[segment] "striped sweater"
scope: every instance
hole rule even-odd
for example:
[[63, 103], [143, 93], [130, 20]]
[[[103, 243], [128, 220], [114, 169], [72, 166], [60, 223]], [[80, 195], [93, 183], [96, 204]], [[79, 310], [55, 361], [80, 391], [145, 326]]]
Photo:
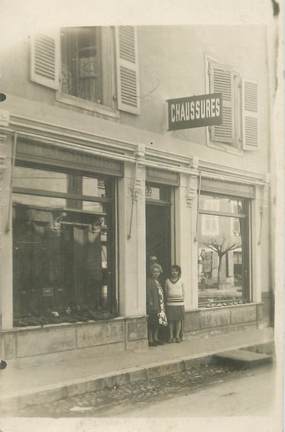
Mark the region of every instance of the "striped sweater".
[[166, 302], [168, 306], [183, 306], [184, 304], [184, 288], [183, 281], [179, 278], [176, 282], [172, 282], [170, 279], [166, 279], [165, 286], [166, 298]]

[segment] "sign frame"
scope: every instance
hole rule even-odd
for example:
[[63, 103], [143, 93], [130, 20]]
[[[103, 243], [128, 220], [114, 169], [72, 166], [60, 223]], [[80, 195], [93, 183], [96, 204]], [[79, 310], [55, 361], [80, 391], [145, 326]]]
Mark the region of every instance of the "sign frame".
[[168, 107], [168, 131], [201, 127], [221, 125], [223, 121], [222, 112], [223, 102], [222, 97], [222, 93], [211, 93], [207, 94], [204, 94], [187, 97], [171, 99], [167, 99]]

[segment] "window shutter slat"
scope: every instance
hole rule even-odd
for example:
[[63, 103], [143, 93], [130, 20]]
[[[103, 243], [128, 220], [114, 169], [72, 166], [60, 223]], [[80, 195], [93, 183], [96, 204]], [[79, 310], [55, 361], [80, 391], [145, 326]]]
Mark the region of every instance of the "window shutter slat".
[[258, 88], [257, 83], [249, 80], [244, 80], [242, 88], [243, 89], [242, 94], [243, 120], [243, 148], [250, 151], [258, 149]]
[[53, 89], [59, 89], [59, 38], [57, 34], [45, 34], [41, 33], [35, 35], [31, 37], [31, 80], [37, 83]]
[[118, 108], [123, 111], [129, 112], [134, 114], [138, 114], [140, 109], [139, 96], [138, 71], [137, 46], [137, 38], [136, 29], [131, 26], [121, 26], [116, 28], [116, 46], [117, 68], [118, 105]]
[[209, 64], [209, 71], [210, 93], [222, 93], [223, 106], [222, 107], [222, 124], [218, 126], [214, 126], [210, 128], [210, 132], [211, 140], [217, 142], [221, 142], [229, 144], [234, 144], [234, 123], [233, 100], [233, 76], [232, 72], [223, 65], [221, 65], [213, 62]]

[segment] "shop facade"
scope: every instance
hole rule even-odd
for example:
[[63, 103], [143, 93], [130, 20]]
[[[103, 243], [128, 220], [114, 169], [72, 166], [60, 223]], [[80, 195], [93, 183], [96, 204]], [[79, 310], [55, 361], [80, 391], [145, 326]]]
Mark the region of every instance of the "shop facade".
[[[237, 45], [236, 53], [228, 53], [222, 41], [226, 29], [208, 30], [203, 34], [192, 28], [105, 28], [62, 29], [58, 38], [41, 34], [23, 42], [24, 48], [19, 60], [31, 74], [28, 80], [21, 70], [10, 77], [13, 61], [8, 59], [3, 78], [7, 88], [7, 98], [1, 114], [2, 188], [1, 225], [1, 341], [2, 357], [13, 358], [98, 346], [98, 353], [108, 345], [111, 350], [133, 349], [147, 346], [146, 304], [146, 281], [150, 257], [157, 256], [165, 278], [172, 263], [180, 264], [185, 284], [185, 336], [233, 331], [249, 327], [262, 327], [272, 325], [273, 290], [271, 252], [273, 241], [270, 230], [271, 211], [269, 113], [264, 107], [269, 105], [267, 47], [259, 38], [266, 33], [264, 29], [257, 29], [250, 50], [258, 53], [255, 65], [248, 65], [243, 49], [247, 34], [237, 29], [233, 39]], [[220, 92], [223, 96], [223, 125], [178, 131], [168, 131], [166, 108], [167, 98], [192, 94]], [[182, 40], [188, 35], [194, 40], [201, 33], [198, 48], [194, 43], [185, 49], [190, 62], [196, 59], [195, 72], [185, 62]], [[177, 108], [175, 114], [178, 121], [190, 114]], [[254, 81], [246, 76], [253, 71], [259, 71]], [[171, 56], [161, 49], [166, 44]], [[233, 67], [226, 66], [232, 56]], [[198, 115], [203, 116], [202, 103]]]

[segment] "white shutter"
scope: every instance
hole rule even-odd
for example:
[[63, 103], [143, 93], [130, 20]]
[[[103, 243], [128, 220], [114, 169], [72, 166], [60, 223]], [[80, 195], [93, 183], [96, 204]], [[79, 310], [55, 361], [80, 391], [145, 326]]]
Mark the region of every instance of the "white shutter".
[[242, 121], [243, 129], [243, 150], [254, 150], [258, 149], [258, 87], [257, 83], [252, 81], [244, 80], [242, 87], [242, 103], [243, 123]]
[[136, 29], [131, 26], [120, 26], [116, 28], [116, 49], [117, 71], [118, 104], [118, 108], [123, 111], [126, 111], [131, 113], [138, 114], [140, 107], [139, 94], [138, 71], [137, 46], [137, 36]]
[[39, 84], [55, 89], [59, 89], [59, 53], [60, 47], [59, 38], [59, 34], [55, 33], [39, 33], [31, 37], [31, 80]]
[[234, 144], [234, 107], [233, 102], [234, 98], [233, 83], [233, 74], [230, 69], [223, 65], [213, 62], [209, 62], [209, 73], [210, 93], [222, 93], [222, 99], [223, 103], [222, 108], [222, 124], [218, 126], [214, 126], [210, 128], [210, 136], [212, 141], [225, 143], [230, 144]]

